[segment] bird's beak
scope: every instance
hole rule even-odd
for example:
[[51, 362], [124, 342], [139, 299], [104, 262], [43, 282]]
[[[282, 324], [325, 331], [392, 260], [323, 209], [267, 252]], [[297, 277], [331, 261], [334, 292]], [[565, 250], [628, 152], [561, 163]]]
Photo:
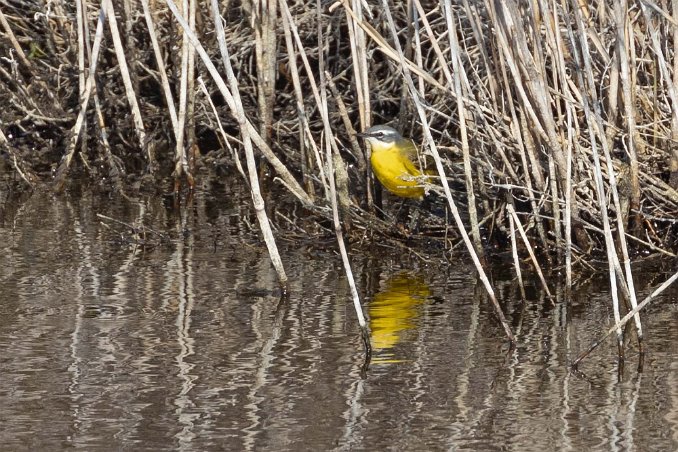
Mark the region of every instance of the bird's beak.
[[370, 134], [363, 132], [360, 132], [356, 133], [356, 136], [362, 138], [367, 138], [371, 136]]

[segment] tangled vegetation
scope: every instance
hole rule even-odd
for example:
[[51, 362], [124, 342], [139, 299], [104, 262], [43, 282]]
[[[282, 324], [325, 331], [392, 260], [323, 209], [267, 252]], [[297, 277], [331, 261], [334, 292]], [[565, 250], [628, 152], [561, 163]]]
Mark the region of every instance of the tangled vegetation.
[[[0, 0], [3, 51], [0, 60], [0, 150], [16, 173], [18, 183], [64, 190], [77, 172], [127, 197], [141, 190], [167, 190], [169, 176], [177, 197], [198, 184], [205, 168], [248, 181], [261, 230], [282, 283], [285, 279], [260, 186], [260, 177], [274, 176], [267, 189], [278, 192], [278, 203], [306, 209], [289, 233], [312, 231], [307, 222], [326, 226], [331, 219], [345, 256], [343, 235], [378, 238], [416, 251], [412, 238], [450, 249], [463, 240], [482, 276], [482, 257], [489, 250], [509, 251], [530, 257], [536, 267], [565, 268], [570, 284], [573, 267], [588, 268], [593, 255], [604, 254], [624, 296], [634, 298], [629, 260], [635, 255], [657, 253], [675, 259], [678, 243], [678, 31], [676, 2], [568, 0], [548, 1], [441, 0], [308, 2], [284, 0], [103, 0], [98, 5], [82, 0]], [[370, 173], [368, 151], [355, 134], [374, 124], [389, 124], [421, 144], [421, 152], [434, 162], [436, 182], [426, 187], [434, 201], [402, 207], [401, 201], [381, 192]], [[276, 230], [284, 235], [286, 223]]]

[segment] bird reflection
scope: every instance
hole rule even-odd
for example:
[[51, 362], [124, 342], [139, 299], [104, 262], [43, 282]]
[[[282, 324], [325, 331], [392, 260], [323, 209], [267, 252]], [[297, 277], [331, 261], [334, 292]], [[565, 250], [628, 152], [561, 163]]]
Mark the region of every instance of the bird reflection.
[[406, 331], [417, 327], [420, 313], [418, 306], [426, 301], [430, 294], [429, 287], [422, 278], [406, 272], [402, 272], [393, 276], [386, 281], [382, 290], [376, 294], [369, 305], [370, 327], [372, 335], [373, 356], [372, 363], [377, 364], [397, 363], [404, 361], [398, 358], [392, 349], [401, 342]]

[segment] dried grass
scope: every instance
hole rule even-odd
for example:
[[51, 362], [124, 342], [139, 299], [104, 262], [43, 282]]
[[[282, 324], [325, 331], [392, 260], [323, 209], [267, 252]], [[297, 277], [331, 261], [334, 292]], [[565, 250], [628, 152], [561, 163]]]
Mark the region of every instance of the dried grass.
[[[368, 155], [352, 134], [374, 123], [390, 123], [417, 140], [430, 155], [437, 149], [450, 200], [458, 205], [477, 254], [491, 247], [511, 251], [508, 205], [512, 205], [530, 243], [527, 247], [551, 267], [564, 266], [571, 280], [571, 266], [599, 252], [607, 254], [613, 272], [625, 287], [631, 279], [629, 261], [638, 251], [673, 256], [678, 252], [678, 97], [675, 87], [678, 76], [676, 12], [662, 3], [554, 1], [453, 1], [364, 2], [344, 0], [318, 6], [300, 1], [245, 0], [221, 3], [222, 23], [235, 79], [228, 86], [241, 102], [243, 119], [201, 61], [191, 64], [194, 53], [165, 2], [144, 0], [102, 1], [101, 5], [67, 1], [0, 0], [3, 49], [0, 62], [0, 97], [6, 101], [0, 117], [0, 148], [26, 184], [52, 183], [53, 168], [58, 168], [57, 187], [67, 184], [71, 166], [80, 165], [94, 177], [115, 181], [114, 189], [130, 194], [120, 174], [155, 172], [161, 185], [173, 169], [177, 189], [197, 176], [186, 151], [197, 143], [202, 155], [211, 155], [234, 170], [245, 154], [242, 142], [251, 139], [255, 150], [270, 166], [287, 188], [318, 222], [329, 220], [333, 183], [328, 146], [336, 146], [348, 169], [351, 205], [341, 218], [351, 222], [350, 235], [378, 237], [403, 244], [414, 235], [450, 249], [460, 240], [459, 227], [448, 226], [424, 211], [418, 233], [404, 232], [393, 221], [399, 202], [384, 194], [385, 206], [369, 172]], [[224, 74], [209, 1], [184, 1], [187, 21], [208, 56]], [[95, 31], [101, 7], [117, 14], [121, 27], [104, 18], [102, 51], [97, 58]], [[205, 92], [194, 81], [199, 75], [204, 80]], [[82, 11], [82, 26], [75, 26], [78, 12]]]

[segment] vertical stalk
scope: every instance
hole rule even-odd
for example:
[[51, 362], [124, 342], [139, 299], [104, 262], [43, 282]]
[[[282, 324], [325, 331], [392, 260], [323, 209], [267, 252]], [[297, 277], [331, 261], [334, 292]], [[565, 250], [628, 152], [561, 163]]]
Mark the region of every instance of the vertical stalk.
[[[360, 131], [364, 131], [371, 126], [371, 111], [367, 53], [365, 31], [356, 23], [363, 19], [362, 5], [360, 0], [350, 0], [355, 19], [351, 20], [352, 17], [346, 8], [346, 13], [349, 35], [349, 41], [353, 66], [353, 71], [355, 87], [355, 91], [358, 103], [359, 123]], [[367, 204], [371, 209], [374, 205], [373, 192], [374, 183], [370, 163], [370, 151], [368, 146], [365, 157], [367, 164], [364, 173], [367, 191]]]
[[104, 0], [104, 6], [107, 11], [109, 26], [120, 71], [125, 89], [126, 96], [130, 106], [140, 148], [146, 155], [150, 169], [154, 160], [151, 149], [147, 142], [145, 129], [136, 94], [134, 90], [122, 43], [112, 2], [111, 0]]
[[153, 19], [149, 5], [149, 0], [141, 0], [144, 15], [154, 53], [155, 60], [157, 64], [167, 108], [173, 128], [175, 138], [178, 142], [178, 137], [179, 133], [178, 128], [179, 127], [174, 99], [168, 78], [163, 56], [159, 45]]
[[[175, 193], [179, 192], [181, 177], [188, 166], [188, 161], [186, 156], [185, 135], [187, 111], [189, 52], [189, 42], [186, 36], [186, 30], [182, 30], [181, 41], [181, 58], [179, 88], [179, 105], [177, 129], [177, 133], [175, 147], [175, 155], [173, 176], [175, 180], [174, 185], [174, 189]], [[184, 18], [188, 18], [188, 27], [192, 30], [188, 0], [182, 0], [182, 4], [181, 13]]]
[[273, 108], [275, 101], [275, 90], [277, 51], [277, 10], [278, 0], [252, 0], [252, 10], [255, 38], [255, 48], [257, 71], [257, 103], [259, 112], [260, 134], [267, 144], [271, 145], [271, 130], [273, 118]]
[[444, 7], [445, 15], [448, 31], [448, 36], [450, 44], [450, 50], [454, 76], [454, 89], [457, 100], [457, 110], [459, 118], [459, 125], [462, 142], [462, 150], [467, 198], [468, 202], [469, 215], [471, 224], [471, 233], [475, 247], [476, 252], [480, 258], [483, 258], [484, 252], [481, 240], [479, 227], [474, 188], [467, 129], [466, 124], [466, 111], [462, 95], [461, 80], [462, 65], [460, 60], [459, 45], [456, 32], [454, 13], [449, 0], [444, 0]]
[[620, 76], [622, 87], [622, 97], [624, 101], [624, 106], [628, 136], [628, 152], [630, 160], [631, 192], [631, 202], [630, 207], [631, 211], [638, 212], [640, 207], [640, 193], [638, 160], [636, 149], [637, 132], [635, 121], [636, 113], [633, 92], [635, 84], [632, 83], [627, 50], [632, 51], [631, 47], [635, 45], [633, 41], [633, 28], [628, 22], [628, 0], [617, 0], [615, 4], [614, 12], [616, 29], [616, 48], [620, 70]]
[[[356, 287], [344, 239], [337, 200], [337, 183], [341, 183], [340, 200], [342, 200], [342, 210], [345, 211], [348, 207], [347, 203], [348, 199], [348, 189], [347, 182], [344, 178], [344, 164], [335, 142], [332, 128], [329, 121], [329, 111], [328, 107], [327, 82], [332, 76], [325, 69], [325, 57], [324, 53], [326, 48], [323, 36], [321, 10], [321, 0], [317, 0], [316, 6], [318, 39], [318, 60], [320, 83], [320, 103], [319, 108], [323, 124], [326, 155], [325, 159], [327, 163], [330, 189], [330, 199], [332, 207], [333, 224], [343, 264], [351, 291], [355, 311], [361, 328], [366, 351], [366, 363], [371, 355], [371, 348], [369, 340], [369, 333], [362, 309], [359, 295]], [[335, 167], [334, 160], [339, 164]]]
[[[516, 276], [518, 280], [522, 301], [526, 301], [526, 297], [522, 275], [520, 267], [520, 262], [517, 249], [517, 246], [514, 216], [509, 214], [508, 217], [509, 219], [512, 254]], [[512, 202], [512, 198], [509, 198], [508, 205]]]
[[[589, 90], [582, 97], [583, 104], [594, 163], [594, 179], [604, 233], [608, 262], [608, 272], [615, 322], [620, 320], [619, 297], [615, 273], [615, 263], [618, 259], [616, 253], [608, 216], [606, 198], [598, 149], [597, 139], [601, 138], [602, 145], [606, 147], [606, 138], [600, 133], [602, 129], [598, 115], [594, 115], [589, 104], [589, 95], [594, 105], [597, 101], [595, 85], [592, 78], [593, 71], [591, 65], [589, 48], [580, 13], [575, 3], [572, 8], [579, 34], [583, 38], [578, 42], [581, 46], [581, 56], [577, 45], [573, 46], [576, 63], [584, 67], [584, 71], [575, 71], [579, 84], [583, 88], [588, 86]], [[623, 343], [623, 333], [620, 327], [617, 331], [617, 341], [619, 358], [622, 363], [624, 358]], [[572, 43], [576, 42], [571, 35]], [[583, 72], [587, 77], [585, 81]], [[571, 28], [567, 31], [572, 33]]]
[[90, 65], [84, 91], [80, 96], [79, 113], [73, 126], [70, 133], [70, 141], [57, 169], [54, 181], [54, 190], [58, 192], [63, 189], [67, 173], [73, 158], [77, 144], [85, 119], [90, 97], [92, 93], [94, 85], [94, 79], [103, 36], [103, 28], [106, 17], [106, 3], [110, 0], [102, 0], [96, 31], [91, 53]]

